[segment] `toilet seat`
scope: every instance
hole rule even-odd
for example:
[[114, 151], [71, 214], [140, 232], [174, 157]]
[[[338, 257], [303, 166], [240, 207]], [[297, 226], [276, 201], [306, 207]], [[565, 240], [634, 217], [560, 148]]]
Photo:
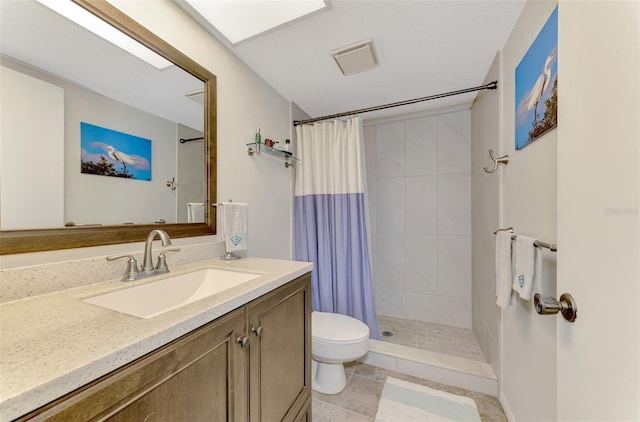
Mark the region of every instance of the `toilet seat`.
[[369, 338], [370, 331], [368, 326], [362, 322], [352, 317], [340, 314], [315, 311], [312, 314], [312, 341], [330, 344], [346, 344], [362, 342]]

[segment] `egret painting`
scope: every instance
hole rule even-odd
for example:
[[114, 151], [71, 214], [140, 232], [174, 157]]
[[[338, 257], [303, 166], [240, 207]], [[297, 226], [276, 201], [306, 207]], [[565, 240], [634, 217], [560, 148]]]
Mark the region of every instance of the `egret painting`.
[[151, 140], [81, 122], [81, 173], [95, 174], [99, 175], [151, 181]]
[[515, 102], [516, 106], [515, 115], [515, 147], [518, 151], [523, 148], [557, 126], [557, 92], [558, 77], [557, 73], [558, 53], [558, 11], [557, 6], [515, 70]]

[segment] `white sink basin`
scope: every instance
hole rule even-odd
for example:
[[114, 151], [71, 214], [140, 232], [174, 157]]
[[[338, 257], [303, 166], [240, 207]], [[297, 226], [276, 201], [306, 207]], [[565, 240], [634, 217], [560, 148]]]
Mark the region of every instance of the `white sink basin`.
[[84, 302], [143, 318], [150, 318], [223, 291], [258, 277], [258, 274], [212, 269], [205, 269], [167, 278], [146, 284], [93, 297], [83, 300]]

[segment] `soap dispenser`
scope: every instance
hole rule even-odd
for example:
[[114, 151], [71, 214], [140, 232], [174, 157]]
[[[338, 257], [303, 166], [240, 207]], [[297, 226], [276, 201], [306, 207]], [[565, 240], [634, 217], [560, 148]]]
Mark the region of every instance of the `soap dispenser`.
[[255, 142], [256, 144], [260, 144], [261, 143], [261, 139], [260, 128], [257, 128], [255, 136]]

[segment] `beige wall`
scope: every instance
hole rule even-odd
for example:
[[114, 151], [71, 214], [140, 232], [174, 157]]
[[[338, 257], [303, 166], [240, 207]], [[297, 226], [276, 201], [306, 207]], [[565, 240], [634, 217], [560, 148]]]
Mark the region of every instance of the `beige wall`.
[[[553, 130], [521, 150], [515, 151], [514, 141], [515, 121], [515, 69], [546, 22], [556, 5], [556, 1], [529, 1], [525, 6], [502, 52], [501, 85], [502, 98], [501, 111], [502, 120], [501, 153], [509, 155], [510, 163], [502, 168], [502, 227], [513, 226], [516, 233], [527, 235], [548, 242], [556, 243], [557, 177], [557, 130]], [[526, 301], [516, 298], [512, 307], [502, 311], [501, 392], [505, 409], [515, 420], [524, 421], [555, 420], [557, 403], [556, 384], [556, 318], [538, 316], [531, 301]], [[543, 250], [543, 269], [540, 292], [556, 297], [556, 254]], [[562, 86], [562, 69], [559, 69], [559, 85]]]
[[[0, 189], [0, 226], [3, 230], [42, 227], [62, 227], [64, 216], [64, 91], [59, 87], [16, 71], [3, 65], [0, 69], [1, 82], [0, 117], [0, 181], [2, 185]], [[47, 213], [41, 212], [45, 203]], [[37, 116], [37, 124], [33, 123]]]
[[[516, 231], [558, 244], [557, 257], [545, 251], [543, 279], [543, 291], [555, 297], [570, 292], [578, 303], [578, 319], [573, 324], [558, 316], [537, 316], [529, 303], [517, 299], [513, 307], [496, 315], [497, 307], [487, 307], [490, 301], [485, 289], [495, 290], [495, 277], [483, 262], [492, 257], [493, 244], [481, 242], [486, 228], [477, 225], [495, 219], [493, 204], [484, 202], [481, 196], [491, 190], [473, 173], [472, 191], [474, 246], [474, 329], [482, 346], [483, 330], [499, 324], [501, 352], [499, 363], [500, 399], [510, 420], [637, 420], [640, 416], [640, 321], [638, 306], [640, 299], [640, 220], [638, 212], [640, 193], [640, 6], [637, 1], [597, 2], [559, 1], [559, 93], [558, 128], [519, 152], [514, 151], [514, 69], [555, 6], [554, 2], [529, 1], [504, 48], [500, 77], [500, 107], [490, 103], [488, 94], [480, 95], [472, 110], [472, 160], [476, 158], [476, 148], [487, 147], [487, 125], [500, 118], [501, 153], [510, 154], [510, 163], [502, 168], [501, 186], [500, 227], [514, 226]], [[604, 304], [614, 304], [609, 312]], [[486, 195], [487, 202], [496, 200]], [[482, 164], [473, 162], [474, 169]]]
[[[497, 90], [483, 91], [477, 97], [471, 110], [471, 131], [472, 135], [471, 150], [471, 208], [472, 230], [472, 327], [485, 359], [492, 365], [496, 374], [500, 377], [500, 363], [499, 348], [501, 312], [496, 305], [495, 284], [495, 238], [494, 231], [500, 226], [499, 215], [500, 209], [499, 182], [502, 175], [503, 165], [494, 173], [485, 173], [485, 167], [493, 168], [493, 164], [488, 154], [491, 148], [496, 156], [502, 155], [499, 144], [500, 134], [500, 97], [502, 90], [500, 81]], [[494, 60], [483, 83], [488, 83], [499, 80], [501, 59], [499, 54]]]

